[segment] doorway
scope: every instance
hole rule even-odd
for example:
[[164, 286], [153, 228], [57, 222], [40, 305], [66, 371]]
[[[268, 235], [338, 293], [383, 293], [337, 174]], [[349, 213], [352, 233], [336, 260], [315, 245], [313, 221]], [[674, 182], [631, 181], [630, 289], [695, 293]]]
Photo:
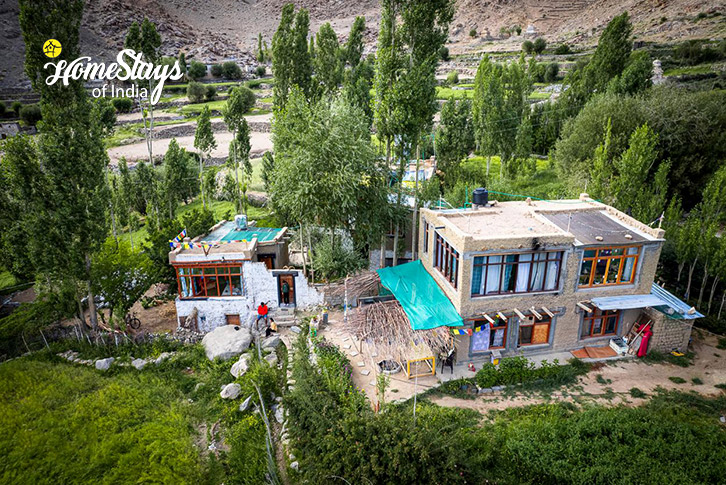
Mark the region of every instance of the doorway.
[[258, 254], [257, 259], [258, 257], [258, 262], [261, 262], [265, 264], [265, 265], [268, 270], [272, 270], [274, 268], [275, 260], [275, 255], [269, 254]]
[[277, 275], [278, 281], [278, 301], [280, 306], [296, 306], [295, 291], [295, 275], [290, 273]]

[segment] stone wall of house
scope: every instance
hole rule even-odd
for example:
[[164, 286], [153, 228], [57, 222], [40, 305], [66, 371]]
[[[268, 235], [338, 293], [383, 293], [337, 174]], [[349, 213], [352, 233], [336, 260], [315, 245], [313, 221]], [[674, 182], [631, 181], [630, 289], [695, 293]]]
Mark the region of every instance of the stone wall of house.
[[682, 352], [686, 351], [690, 340], [693, 323], [693, 320], [680, 320], [670, 318], [655, 310], [650, 309], [646, 311], [653, 321], [653, 325], [652, 329], [653, 333], [648, 350], [650, 351], [669, 352], [675, 349]]
[[187, 316], [192, 314], [196, 307], [197, 313], [197, 323], [199, 332], [206, 333], [216, 328], [227, 324], [227, 315], [239, 315], [241, 323], [245, 323], [254, 308], [251, 298], [246, 297], [215, 297], [217, 298], [184, 300], [176, 298], [177, 326]]

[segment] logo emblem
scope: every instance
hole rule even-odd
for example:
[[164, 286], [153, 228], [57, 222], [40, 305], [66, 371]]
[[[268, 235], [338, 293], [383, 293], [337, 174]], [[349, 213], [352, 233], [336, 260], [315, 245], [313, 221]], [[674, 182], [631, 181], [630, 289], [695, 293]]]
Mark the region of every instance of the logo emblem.
[[43, 51], [46, 56], [50, 58], [54, 58], [58, 56], [62, 52], [62, 47], [60, 42], [54, 39], [48, 39], [43, 45]]

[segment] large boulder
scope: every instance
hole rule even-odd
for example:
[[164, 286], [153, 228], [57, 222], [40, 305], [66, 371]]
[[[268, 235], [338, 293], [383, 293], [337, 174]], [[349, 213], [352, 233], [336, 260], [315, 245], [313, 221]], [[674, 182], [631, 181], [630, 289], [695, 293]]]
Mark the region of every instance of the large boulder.
[[215, 329], [204, 337], [202, 341], [208, 359], [212, 360], [216, 359], [227, 360], [236, 356], [246, 351], [249, 347], [252, 341], [252, 336], [249, 329], [236, 325], [225, 325]]
[[262, 349], [273, 349], [279, 346], [279, 345], [281, 341], [279, 336], [270, 336], [263, 341], [261, 345]]
[[238, 361], [233, 364], [229, 372], [236, 378], [238, 378], [246, 373], [249, 368], [250, 362], [250, 354], [243, 354]]
[[223, 387], [219, 395], [224, 399], [236, 399], [240, 395], [241, 391], [241, 386], [236, 383], [232, 383]]

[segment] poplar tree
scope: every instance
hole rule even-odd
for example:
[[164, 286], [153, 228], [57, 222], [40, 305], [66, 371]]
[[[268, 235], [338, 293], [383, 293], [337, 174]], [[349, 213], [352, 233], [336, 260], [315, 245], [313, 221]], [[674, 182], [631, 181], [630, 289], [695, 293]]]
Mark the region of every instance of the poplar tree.
[[164, 170], [164, 185], [165, 189], [163, 194], [165, 197], [170, 219], [175, 218], [177, 206], [180, 200], [185, 200], [189, 195], [189, 179], [194, 176], [193, 172], [190, 165], [189, 156], [185, 149], [180, 147], [175, 138], [170, 141], [169, 146], [165, 155], [163, 164]]
[[[242, 96], [242, 92], [237, 88], [233, 88], [230, 93], [229, 97], [223, 112], [223, 118], [226, 125], [233, 135], [233, 140], [230, 145], [230, 152], [232, 155], [232, 165], [234, 170], [236, 189], [235, 187], [236, 206], [238, 211], [241, 207], [240, 188], [238, 170], [239, 172], [238, 155], [238, 146], [243, 146], [236, 142], [239, 133], [242, 126], [249, 130], [244, 114], [247, 110], [247, 105]], [[249, 145], [249, 133], [247, 133], [247, 145]], [[247, 149], [247, 161], [249, 158], [249, 146]]]
[[294, 18], [294, 6], [291, 2], [282, 7], [280, 23], [277, 30], [273, 36], [272, 41], [272, 71], [275, 81], [273, 88], [273, 105], [276, 111], [282, 109], [286, 103], [289, 91], [293, 82], [293, 74], [294, 66], [293, 47], [292, 26]]
[[[89, 99], [82, 81], [70, 79], [67, 86], [60, 82], [50, 86], [44, 82], [48, 74], [44, 67], [48, 60], [43, 51], [43, 43], [50, 38], [57, 39], [63, 47], [61, 54], [54, 60], [71, 62], [80, 56], [79, 35], [84, 3], [80, 0], [21, 0], [19, 20], [25, 45], [25, 71], [35, 91], [39, 93], [43, 120], [38, 126], [39, 131], [34, 155], [15, 165], [15, 169], [31, 168], [33, 172], [32, 187], [23, 189], [25, 199], [24, 225], [29, 232], [28, 251], [36, 267], [49, 281], [75, 285], [80, 308], [81, 291], [87, 294], [92, 328], [98, 327], [91, 271], [91, 257], [105, 239], [108, 230], [106, 212], [110, 195], [104, 174], [108, 159], [102, 140], [104, 125]], [[7, 150], [3, 163], [14, 163], [18, 156]]]
[[355, 69], [360, 62], [362, 58], [364, 46], [363, 41], [363, 37], [365, 30], [365, 18], [358, 15], [355, 19], [349, 36], [344, 49], [345, 60], [352, 69]]
[[300, 9], [295, 16], [295, 22], [292, 31], [292, 71], [291, 84], [300, 87], [309, 101], [311, 99], [313, 86], [312, 84], [313, 68], [311, 54], [308, 48], [309, 22], [309, 12], [305, 9]]
[[453, 188], [454, 184], [458, 177], [460, 162], [474, 149], [474, 136], [471, 117], [471, 102], [467, 100], [458, 101], [451, 99], [444, 104], [441, 111], [441, 120], [435, 138], [437, 169], [444, 173], [444, 185], [449, 188]]
[[217, 148], [217, 144], [213, 132], [210, 119], [210, 112], [208, 106], [205, 105], [197, 121], [197, 125], [195, 133], [194, 146], [200, 153], [200, 163], [199, 168], [200, 186], [203, 208], [206, 209], [206, 200], [208, 195], [204, 188], [204, 167], [211, 154], [211, 151]]
[[322, 95], [329, 95], [337, 91], [343, 79], [343, 66], [341, 60], [340, 46], [335, 32], [329, 23], [325, 23], [320, 28], [316, 38], [317, 42], [317, 46], [315, 58], [316, 79], [319, 84]]
[[487, 157], [486, 174], [489, 175], [491, 164], [491, 157], [497, 153], [499, 147], [497, 130], [504, 115], [504, 89], [502, 85], [502, 67], [490, 60], [489, 56], [484, 56], [477, 69], [472, 108], [472, 115], [478, 151]]

